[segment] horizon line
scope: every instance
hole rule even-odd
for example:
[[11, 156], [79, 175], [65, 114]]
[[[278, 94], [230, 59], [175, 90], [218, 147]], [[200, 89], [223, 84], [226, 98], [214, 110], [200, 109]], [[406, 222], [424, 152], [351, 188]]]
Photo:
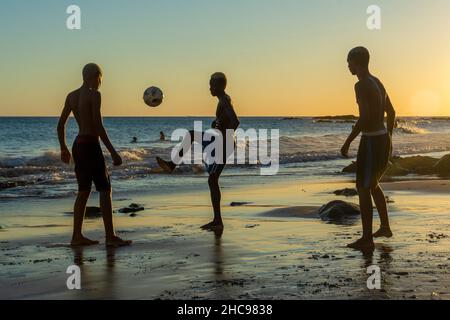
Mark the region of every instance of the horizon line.
[[[326, 115], [249, 115], [239, 116], [239, 118], [300, 118], [317, 118], [340, 117], [353, 117], [358, 118], [358, 115], [332, 115], [328, 114]], [[214, 115], [167, 115], [166, 116], [162, 115], [145, 116], [139, 115], [106, 115], [102, 118], [213, 118]], [[0, 118], [59, 118], [61, 115], [0, 115]], [[449, 115], [397, 115], [396, 118], [404, 117], [408, 117], [433, 118], [443, 118], [450, 117], [450, 113]], [[73, 118], [73, 115], [70, 115], [70, 118]]]

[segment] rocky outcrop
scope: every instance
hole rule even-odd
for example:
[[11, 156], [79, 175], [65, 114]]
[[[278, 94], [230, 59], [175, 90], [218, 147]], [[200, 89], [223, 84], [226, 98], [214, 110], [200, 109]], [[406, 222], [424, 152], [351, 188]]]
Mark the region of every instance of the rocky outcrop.
[[360, 215], [360, 209], [358, 205], [350, 203], [343, 201], [337, 200], [329, 203], [321, 207], [318, 212], [322, 220], [327, 221], [339, 221], [348, 218], [356, 217]]

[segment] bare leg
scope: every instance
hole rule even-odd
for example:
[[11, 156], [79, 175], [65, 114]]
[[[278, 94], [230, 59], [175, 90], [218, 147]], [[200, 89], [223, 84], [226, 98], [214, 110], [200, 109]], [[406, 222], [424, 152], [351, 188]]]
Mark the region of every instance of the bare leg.
[[74, 219], [73, 234], [71, 242], [71, 246], [79, 246], [94, 245], [99, 243], [98, 241], [94, 241], [87, 238], [83, 236], [82, 231], [82, 226], [84, 218], [86, 206], [90, 193], [89, 191], [81, 191], [78, 192], [74, 207]]
[[370, 249], [374, 247], [372, 232], [373, 209], [371, 196], [370, 189], [364, 188], [359, 188], [358, 193], [359, 193], [359, 197], [361, 214], [363, 230], [363, 237], [355, 242], [348, 245], [349, 248], [360, 249]]
[[129, 245], [133, 242], [123, 240], [115, 235], [114, 226], [113, 228], [112, 206], [111, 191], [104, 191], [100, 193], [100, 207], [102, 212], [105, 230], [106, 238], [106, 246], [124, 246]]
[[389, 238], [393, 236], [392, 232], [390, 228], [386, 199], [383, 191], [379, 185], [378, 185], [370, 191], [377, 208], [379, 215], [381, 223], [380, 229], [372, 236], [376, 237], [385, 237]]
[[[156, 157], [157, 162], [162, 169], [166, 172], [168, 173], [172, 173], [175, 169], [178, 166], [172, 161], [166, 161], [159, 157]], [[186, 143], [186, 139], [190, 139], [188, 141], [190, 142], [189, 147], [191, 147], [194, 142], [195, 134], [195, 130], [190, 130], [183, 139], [182, 143], [180, 144], [184, 146]], [[182, 158], [184, 154], [184, 150], [182, 148], [179, 153], [179, 156]], [[203, 137], [203, 133], [201, 133], [202, 135]]]
[[201, 228], [206, 230], [223, 229], [223, 222], [221, 216], [221, 210], [220, 206], [221, 198], [221, 194], [219, 185], [218, 181], [219, 179], [214, 173], [209, 176], [208, 182], [210, 190], [211, 199], [214, 212], [214, 217], [213, 221], [201, 227]]

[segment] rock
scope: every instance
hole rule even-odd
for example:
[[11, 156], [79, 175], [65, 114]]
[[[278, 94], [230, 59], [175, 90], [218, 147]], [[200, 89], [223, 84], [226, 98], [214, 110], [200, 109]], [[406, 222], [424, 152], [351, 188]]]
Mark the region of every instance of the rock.
[[413, 173], [424, 174], [430, 173], [432, 171], [432, 167], [435, 166], [438, 161], [438, 159], [426, 156], [414, 156], [408, 157], [403, 158], [399, 157], [392, 160], [393, 163], [398, 167]]
[[85, 217], [90, 218], [98, 218], [102, 216], [102, 213], [99, 207], [91, 206], [93, 207], [88, 206], [87, 208], [86, 206]]
[[[450, 154], [439, 160], [438, 159], [426, 156], [396, 157], [392, 158], [388, 165], [385, 175], [389, 177], [398, 176], [404, 176], [410, 174], [424, 175], [437, 174], [444, 176], [450, 176]], [[354, 162], [343, 169], [343, 173], [356, 173], [356, 162]]]
[[322, 220], [327, 221], [336, 221], [347, 218], [351, 217], [360, 216], [360, 209], [358, 205], [338, 200], [329, 203], [323, 206], [319, 209], [319, 213]]
[[121, 213], [133, 213], [145, 210], [145, 209], [142, 205], [134, 203], [133, 203], [128, 206], [129, 207], [125, 207], [121, 209], [119, 209], [120, 214]]
[[442, 177], [446, 177], [450, 176], [450, 154], [443, 156], [434, 166], [433, 169], [434, 169], [434, 173], [437, 174]]
[[352, 189], [347, 188], [340, 190], [338, 190], [334, 191], [334, 194], [338, 196], [342, 196], [349, 197], [357, 196], [358, 194], [357, 190], [356, 189]]
[[346, 173], [356, 173], [356, 162], [351, 162], [353, 163], [349, 165], [343, 169], [343, 172]]
[[234, 207], [237, 206], [242, 206], [247, 205], [253, 203], [251, 202], [232, 202], [231, 201], [230, 206]]
[[356, 121], [360, 118], [359, 117], [352, 115], [342, 115], [340, 116], [325, 116], [315, 117], [312, 119], [317, 120], [332, 120], [349, 121]]
[[394, 163], [390, 162], [389, 161], [385, 174], [385, 176], [391, 176], [389, 177], [396, 176], [405, 176], [413, 172], [406, 169]]
[[7, 182], [0, 182], [0, 190], [6, 189], [19, 187], [29, 185], [35, 183], [31, 181], [9, 181]]

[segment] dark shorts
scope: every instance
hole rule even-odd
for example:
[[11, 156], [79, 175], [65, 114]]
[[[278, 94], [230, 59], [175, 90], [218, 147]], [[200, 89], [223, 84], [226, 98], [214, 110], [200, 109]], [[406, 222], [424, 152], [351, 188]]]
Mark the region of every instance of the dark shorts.
[[[226, 150], [227, 142], [224, 136], [223, 148], [222, 152], [223, 156], [223, 161], [220, 163], [216, 163], [206, 164], [207, 172], [208, 170], [209, 175], [214, 175], [218, 177], [220, 176], [222, 172], [226, 165], [227, 159], [228, 159]], [[205, 147], [206, 149], [210, 144], [214, 142], [214, 138], [211, 139], [211, 141], [204, 141], [203, 137], [204, 139], [205, 132], [202, 132], [202, 151], [205, 151]], [[194, 132], [192, 129], [190, 132], [191, 137], [191, 141], [194, 141]], [[213, 156], [215, 156], [214, 151], [212, 155]]]
[[93, 181], [98, 192], [111, 191], [110, 179], [101, 147], [97, 137], [80, 135], [76, 139], [73, 145], [72, 152], [75, 165], [75, 172], [78, 184], [78, 191], [91, 191], [92, 183]]
[[376, 187], [387, 169], [390, 154], [391, 144], [391, 138], [387, 133], [382, 135], [374, 136], [362, 136], [357, 157], [357, 167], [356, 182], [358, 188], [372, 188]]

